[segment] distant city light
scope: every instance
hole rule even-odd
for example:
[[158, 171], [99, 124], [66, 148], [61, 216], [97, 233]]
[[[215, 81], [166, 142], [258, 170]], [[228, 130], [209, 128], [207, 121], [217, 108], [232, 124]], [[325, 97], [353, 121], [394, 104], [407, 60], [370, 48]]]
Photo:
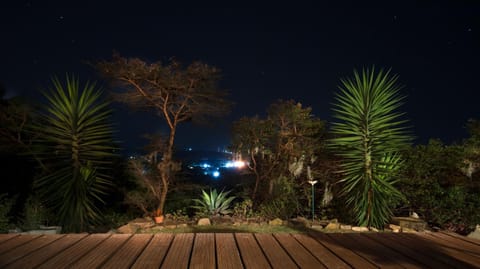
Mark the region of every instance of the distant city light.
[[212, 166], [211, 165], [207, 163], [203, 163], [201, 166], [204, 168], [208, 168]]
[[212, 174], [213, 177], [218, 178], [220, 176], [220, 172], [218, 171], [214, 171]]
[[244, 161], [229, 161], [225, 163], [225, 167], [228, 168], [242, 168], [246, 165]]

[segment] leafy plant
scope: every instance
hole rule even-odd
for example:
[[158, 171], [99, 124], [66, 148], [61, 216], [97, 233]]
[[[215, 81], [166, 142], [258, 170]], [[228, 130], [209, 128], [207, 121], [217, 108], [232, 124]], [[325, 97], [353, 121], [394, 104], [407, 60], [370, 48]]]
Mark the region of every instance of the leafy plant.
[[7, 194], [0, 194], [0, 233], [3, 233], [7, 231], [9, 227], [10, 221], [10, 219], [9, 214], [14, 203], [14, 199], [8, 198]]
[[207, 214], [212, 216], [225, 215], [231, 213], [230, 206], [235, 197], [233, 196], [228, 197], [229, 191], [225, 192], [221, 191], [219, 194], [216, 189], [210, 190], [210, 194], [202, 190], [202, 194], [201, 199], [193, 199], [198, 204], [192, 207], [199, 211], [199, 213]]
[[341, 167], [343, 188], [343, 192], [347, 197], [346, 201], [348, 205], [352, 206], [358, 223], [362, 226], [382, 228], [392, 215], [391, 200], [401, 199], [402, 195], [394, 186], [396, 179], [395, 175], [402, 163], [398, 153], [410, 140], [403, 123], [407, 121], [399, 119], [404, 115], [396, 110], [401, 106], [403, 98], [398, 94], [401, 88], [397, 83], [398, 76], [390, 76], [390, 71], [385, 72], [381, 70], [377, 73], [373, 70], [363, 70], [361, 74], [354, 70], [354, 77], [341, 80], [342, 84], [339, 88], [334, 106], [334, 117], [339, 121], [333, 123], [332, 132], [335, 136], [331, 141], [331, 146], [343, 160]]
[[480, 187], [478, 179], [478, 173], [473, 173], [471, 178], [458, 168], [459, 164], [464, 160], [464, 152], [463, 147], [470, 145], [444, 145], [441, 141], [431, 139], [428, 144], [414, 146], [404, 153], [405, 164], [402, 173], [398, 188], [406, 197], [408, 202], [403, 205], [403, 214], [406, 210], [415, 212], [428, 222], [433, 225], [461, 233], [467, 233], [475, 228], [476, 224], [480, 223], [480, 215], [477, 210], [480, 206], [480, 198], [478, 194]]
[[33, 129], [38, 132], [39, 138], [36, 142], [36, 152], [44, 164], [42, 175], [35, 181], [35, 186], [42, 198], [56, 214], [59, 222], [67, 232], [77, 232], [86, 230], [90, 224], [100, 220], [101, 215], [97, 204], [103, 203], [102, 197], [106, 192], [111, 184], [107, 172], [114, 149], [112, 141], [112, 128], [108, 122], [111, 112], [108, 108], [109, 103], [101, 100], [102, 92], [96, 88], [94, 84], [87, 83], [82, 89], [77, 78], [66, 76], [66, 83], [62, 84], [57, 78], [52, 78], [53, 88], [44, 94], [48, 102], [40, 112], [40, 121]]
[[27, 230], [34, 229], [38, 229], [40, 225], [47, 225], [48, 227], [49, 221], [49, 215], [48, 210], [43, 203], [41, 203], [38, 197], [34, 196], [30, 196], [27, 200], [24, 207], [24, 217], [22, 225], [22, 229]]
[[234, 207], [233, 212], [234, 216], [242, 218], [248, 218], [252, 216], [253, 216], [253, 204], [252, 200], [247, 198], [241, 202], [235, 204]]

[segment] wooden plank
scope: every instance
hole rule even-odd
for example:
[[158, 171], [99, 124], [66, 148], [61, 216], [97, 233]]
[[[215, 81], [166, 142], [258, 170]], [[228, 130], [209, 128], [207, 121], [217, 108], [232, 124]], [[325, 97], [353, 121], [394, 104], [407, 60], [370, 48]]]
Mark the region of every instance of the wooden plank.
[[238, 269], [243, 268], [242, 262], [240, 256], [233, 234], [227, 233], [215, 233], [216, 248], [217, 258], [217, 263], [218, 269]]
[[274, 236], [280, 243], [284, 249], [288, 252], [295, 262], [300, 268], [327, 268], [319, 261], [307, 250], [293, 237], [289, 234], [281, 233], [279, 234], [275, 234]]
[[82, 257], [86, 253], [90, 251], [106, 239], [112, 235], [108, 234], [92, 234], [85, 237], [76, 243], [60, 252], [44, 263], [39, 266], [39, 268], [51, 269], [52, 268], [64, 268]]
[[463, 240], [452, 237], [442, 233], [434, 232], [436, 233], [428, 233], [428, 235], [432, 236], [441, 240], [448, 243], [450, 245], [455, 246], [472, 255], [480, 256], [480, 246]]
[[137, 258], [145, 248], [150, 241], [153, 235], [149, 234], [135, 234], [129, 238], [127, 242], [113, 255], [108, 259], [106, 263], [102, 265], [102, 268], [117, 269], [126, 268], [130, 268]]
[[357, 238], [351, 237], [355, 234], [351, 233], [340, 233], [336, 234], [329, 234], [329, 236], [345, 247], [361, 256], [370, 262], [381, 268], [403, 268], [396, 263], [387, 256], [383, 256], [378, 254], [379, 250], [374, 247], [370, 244], [361, 241]]
[[255, 268], [262, 269], [267, 268], [271, 268], [270, 264], [257, 243], [253, 235], [249, 233], [236, 233], [235, 237], [240, 253], [244, 265], [246, 269]]
[[459, 246], [452, 245], [447, 242], [435, 237], [425, 233], [418, 233], [418, 235], [428, 240], [431, 240], [435, 244], [437, 248], [441, 249], [441, 250], [444, 254], [448, 254], [453, 258], [475, 266], [476, 266], [480, 265], [480, 257], [476, 255], [471, 255], [461, 248], [457, 247]]
[[178, 269], [183, 268], [188, 268], [194, 237], [194, 234], [176, 234], [166, 256], [161, 268], [168, 268], [166, 269], [174, 268]]
[[422, 253], [445, 264], [444, 268], [450, 267], [451, 268], [468, 268], [472, 266], [454, 257], [447, 253], [441, 248], [433, 242], [415, 234], [398, 233], [398, 234], [393, 235], [396, 241], [414, 249], [414, 250]]
[[384, 247], [383, 245], [378, 242], [371, 239], [365, 236], [365, 233], [345, 233], [344, 236], [350, 239], [352, 242], [357, 244], [357, 247], [367, 254], [372, 261], [378, 265], [383, 268], [402, 268], [419, 269], [425, 267], [417, 263], [406, 256], [392, 250], [392, 249]]
[[146, 247], [140, 255], [132, 266], [132, 269], [153, 268], [159, 268], [169, 248], [174, 237], [174, 234], [165, 234], [161, 233], [159, 234], [155, 234]]
[[132, 235], [130, 234], [114, 234], [108, 238], [90, 251], [84, 256], [68, 267], [70, 268], [96, 268], [103, 264], [106, 260], [128, 240]]
[[285, 250], [280, 245], [271, 234], [255, 234], [255, 237], [270, 263], [273, 268], [298, 268], [298, 267], [291, 258]]
[[87, 234], [68, 234], [46, 246], [31, 253], [26, 257], [22, 258], [7, 266], [7, 268], [16, 268], [20, 269], [25, 268], [33, 268], [38, 266], [43, 263], [50, 258], [67, 248], [74, 244], [83, 238], [87, 236]]
[[3, 242], [5, 243], [0, 244], [0, 254], [11, 250], [17, 247], [27, 243], [36, 239], [37, 238], [38, 238], [42, 235], [21, 235], [16, 237], [14, 238], [16, 239]]
[[34, 240], [28, 241], [28, 242], [10, 250], [10, 251], [5, 252], [0, 255], [0, 267], [3, 267], [8, 264], [27, 255], [32, 252], [62, 237], [64, 235], [51, 235], [47, 236], [43, 235]]
[[356, 253], [340, 244], [329, 236], [323, 233], [313, 231], [308, 234], [310, 235], [331, 251], [337, 256], [343, 260], [348, 264], [354, 268], [378, 268], [376, 266]]
[[302, 234], [291, 234], [298, 241], [316, 257], [323, 264], [328, 268], [334, 268], [343, 269], [352, 268], [327, 248], [312, 238], [306, 235]]
[[480, 240], [464, 236], [462, 236], [458, 234], [451, 232], [447, 232], [441, 231], [437, 233], [442, 233], [442, 234], [462, 240], [480, 246]]
[[379, 234], [366, 233], [363, 235], [382, 244], [386, 247], [390, 248], [397, 252], [401, 253], [403, 255], [407, 256], [411, 259], [424, 266], [430, 268], [444, 268], [446, 265], [443, 263], [423, 254], [423, 253], [415, 250], [399, 242], [398, 241], [396, 236], [392, 234], [381, 233]]
[[199, 233], [195, 235], [193, 248], [189, 268], [197, 269], [198, 268], [215, 268], [215, 235], [212, 233]]
[[20, 235], [21, 234], [0, 234], [0, 244], [11, 239]]

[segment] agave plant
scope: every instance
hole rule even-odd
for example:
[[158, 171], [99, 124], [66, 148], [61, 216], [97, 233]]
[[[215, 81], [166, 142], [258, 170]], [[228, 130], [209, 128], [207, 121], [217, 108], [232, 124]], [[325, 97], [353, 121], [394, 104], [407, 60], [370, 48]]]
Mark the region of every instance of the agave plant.
[[212, 190], [210, 188], [210, 194], [202, 190], [202, 195], [201, 199], [194, 199], [197, 205], [192, 207], [199, 211], [199, 212], [208, 214], [212, 216], [225, 215], [231, 213], [230, 206], [232, 202], [235, 198], [234, 196], [227, 197], [231, 191], [223, 192], [218, 193], [216, 189]]
[[382, 70], [376, 74], [374, 68], [370, 70], [363, 70], [361, 74], [355, 71], [353, 78], [342, 79], [334, 106], [334, 117], [339, 121], [333, 123], [332, 132], [335, 137], [330, 141], [331, 145], [342, 158], [343, 192], [347, 197], [347, 204], [353, 207], [358, 223], [362, 226], [382, 228], [392, 215], [391, 206], [391, 201], [402, 196], [394, 186], [395, 173], [402, 162], [397, 153], [411, 140], [404, 125], [406, 121], [402, 120], [403, 114], [397, 111], [403, 99], [399, 94], [400, 87], [397, 83], [398, 77]]
[[48, 102], [40, 113], [41, 122], [34, 127], [40, 138], [36, 142], [36, 152], [45, 165], [42, 175], [35, 181], [35, 186], [49, 206], [56, 214], [59, 222], [64, 230], [76, 232], [86, 230], [88, 226], [100, 218], [100, 214], [97, 205], [103, 202], [102, 198], [110, 183], [109, 178], [106, 173], [109, 166], [109, 159], [113, 154], [112, 129], [108, 121], [111, 113], [106, 102], [101, 101], [102, 92], [95, 88], [94, 84], [87, 83], [81, 90], [78, 79], [67, 76], [64, 85], [56, 78], [52, 79], [53, 87], [49, 92], [44, 94]]

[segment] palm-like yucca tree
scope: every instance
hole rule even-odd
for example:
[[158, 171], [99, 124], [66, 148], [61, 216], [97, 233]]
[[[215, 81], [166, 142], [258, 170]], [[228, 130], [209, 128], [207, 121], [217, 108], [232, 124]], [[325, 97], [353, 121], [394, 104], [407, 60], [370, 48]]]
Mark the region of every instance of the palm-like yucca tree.
[[95, 88], [94, 84], [87, 83], [81, 90], [78, 79], [67, 76], [64, 85], [56, 78], [52, 78], [53, 88], [44, 94], [48, 102], [40, 113], [41, 123], [34, 127], [40, 138], [37, 142], [37, 153], [42, 159], [45, 165], [43, 173], [36, 182], [36, 188], [56, 214], [60, 223], [65, 231], [83, 231], [90, 225], [100, 218], [98, 204], [103, 202], [102, 198], [110, 183], [109, 177], [106, 173], [110, 163], [109, 158], [113, 155], [112, 128], [108, 121], [111, 113], [108, 107], [109, 103], [101, 100], [102, 92]]
[[407, 133], [404, 125], [406, 121], [401, 119], [404, 113], [397, 112], [404, 98], [399, 95], [400, 87], [397, 82], [398, 77], [382, 70], [377, 73], [372, 69], [363, 70], [361, 74], [355, 71], [353, 78], [342, 79], [334, 104], [334, 117], [339, 121], [332, 124], [332, 131], [335, 137], [330, 141], [332, 146], [343, 159], [342, 168], [344, 188], [343, 192], [347, 197], [347, 204], [353, 207], [358, 223], [362, 226], [382, 228], [392, 215], [391, 206], [391, 201], [402, 197], [401, 193], [394, 187], [395, 179], [395, 173], [402, 162], [398, 153], [411, 139]]

